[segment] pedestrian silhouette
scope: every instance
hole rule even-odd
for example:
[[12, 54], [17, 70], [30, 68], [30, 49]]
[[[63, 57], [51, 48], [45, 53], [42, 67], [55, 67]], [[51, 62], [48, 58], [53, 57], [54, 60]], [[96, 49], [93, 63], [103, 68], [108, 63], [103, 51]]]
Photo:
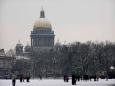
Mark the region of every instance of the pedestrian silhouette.
[[72, 76], [72, 85], [76, 85], [76, 77], [73, 73]]
[[12, 86], [15, 86], [16, 82], [16, 76], [14, 72], [12, 75]]
[[27, 74], [26, 79], [28, 83], [30, 79], [30, 74]]
[[21, 83], [23, 79], [23, 75], [21, 73], [20, 77], [20, 81]]

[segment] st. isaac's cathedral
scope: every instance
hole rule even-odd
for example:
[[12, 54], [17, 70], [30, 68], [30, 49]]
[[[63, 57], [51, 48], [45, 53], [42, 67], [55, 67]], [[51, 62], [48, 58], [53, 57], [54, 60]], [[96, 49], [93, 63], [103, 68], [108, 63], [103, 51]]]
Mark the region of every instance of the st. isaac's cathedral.
[[43, 9], [42, 9], [40, 13], [40, 19], [39, 20], [35, 22], [33, 29], [33, 31], [31, 31], [31, 47], [53, 47], [54, 45], [54, 35], [55, 37], [54, 32], [52, 29], [52, 26], [50, 22], [45, 18], [45, 13]]
[[[52, 31], [52, 26], [50, 22], [51, 21], [49, 21], [46, 19], [44, 10], [42, 9], [40, 12], [40, 18], [34, 23], [33, 28], [30, 35], [31, 42], [30, 40], [31, 44], [32, 45], [26, 44], [28, 45], [24, 46], [23, 45], [20, 41], [16, 44], [15, 51], [16, 56], [15, 54], [15, 56], [17, 64], [18, 62], [22, 62], [22, 64], [25, 63], [29, 64], [32, 60], [33, 61], [32, 59], [31, 61], [31, 56], [34, 50], [35, 52], [37, 51], [38, 53], [44, 51], [48, 51], [53, 48], [54, 48], [54, 39], [55, 37], [53, 29]], [[24, 70], [26, 69], [23, 70], [21, 72], [21, 70], [16, 73], [20, 73], [19, 74], [22, 72], [26, 74], [27, 71], [29, 74], [31, 69], [28, 69]], [[32, 74], [34, 75], [32, 71], [31, 70], [31, 74]], [[21, 68], [23, 69], [23, 67]], [[39, 70], [41, 71], [43, 70]], [[38, 72], [40, 73], [42, 72]]]
[[[54, 47], [54, 41], [55, 37], [54, 32], [52, 29], [52, 25], [51, 25], [50, 21], [49, 21], [46, 19], [44, 10], [42, 9], [40, 12], [40, 17], [35, 23], [33, 27], [33, 31], [32, 29], [30, 36], [31, 42], [31, 46], [27, 45], [26, 47], [25, 45], [25, 49], [23, 45], [23, 44], [20, 43], [20, 42], [16, 45], [15, 50], [16, 48], [16, 55], [23, 56], [25, 52], [26, 53], [29, 54], [27, 53], [31, 52], [31, 49], [36, 49], [34, 48], [43, 49], [49, 49]], [[23, 47], [24, 49], [24, 50], [23, 52]]]

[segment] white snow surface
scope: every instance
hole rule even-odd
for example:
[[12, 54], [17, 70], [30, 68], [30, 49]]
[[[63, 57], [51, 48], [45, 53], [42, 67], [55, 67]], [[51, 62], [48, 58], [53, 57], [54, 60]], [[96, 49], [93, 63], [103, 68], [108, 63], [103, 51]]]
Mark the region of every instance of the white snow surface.
[[[23, 82], [18, 81], [20, 80], [16, 80], [16, 86], [115, 86], [115, 79], [110, 79], [107, 81], [104, 79], [100, 79], [99, 81], [95, 81], [95, 83], [92, 79], [92, 81], [84, 81], [76, 82], [76, 85], [72, 85], [71, 82], [71, 80], [68, 81], [70, 82], [64, 82], [63, 79], [41, 79], [43, 80], [35, 79], [30, 79], [30, 82], [26, 82], [26, 80]], [[10, 80], [0, 79], [0, 86], [12, 86], [12, 80]]]

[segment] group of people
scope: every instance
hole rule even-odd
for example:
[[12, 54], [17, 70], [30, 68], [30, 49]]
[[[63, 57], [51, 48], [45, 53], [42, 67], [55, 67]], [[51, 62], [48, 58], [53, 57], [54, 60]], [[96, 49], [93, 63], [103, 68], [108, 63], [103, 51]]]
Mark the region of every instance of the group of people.
[[69, 80], [69, 79], [68, 75], [64, 75], [64, 79], [63, 77], [64, 81], [64, 82], [68, 82]]
[[[30, 75], [23, 76], [25, 75], [21, 74], [18, 78], [20, 79], [20, 82], [24, 82], [25, 78], [28, 83], [30, 79]], [[15, 86], [16, 82], [16, 78], [17, 78], [15, 73], [13, 71], [12, 76], [12, 86]]]
[[[99, 79], [99, 77], [95, 75], [89, 76], [91, 75], [81, 75], [83, 76], [72, 74], [72, 85], [76, 85], [76, 81], [81, 81], [79, 80], [88, 81], [89, 80], [90, 82], [93, 78], [94, 81], [98, 81]], [[68, 82], [69, 80], [69, 79], [68, 75], [64, 75], [64, 79], [63, 77], [64, 81], [64, 82]]]
[[30, 79], [30, 75], [25, 75], [25, 77], [22, 73], [20, 76], [20, 82], [24, 82], [24, 80], [25, 78], [28, 83]]
[[[79, 80], [88, 81], [89, 80], [90, 82], [93, 78], [94, 81], [98, 81], [99, 79], [99, 77], [95, 75], [90, 76], [92, 75], [81, 75], [83, 76], [72, 74], [72, 79], [71, 77], [72, 81], [72, 85], [76, 85], [76, 81], [81, 81]], [[24, 82], [25, 78], [28, 83], [30, 79], [30, 74], [25, 74], [27, 75], [21, 74], [20, 74], [18, 78], [20, 79], [20, 82]], [[17, 78], [15, 73], [12, 73], [12, 85], [15, 86], [16, 82], [16, 78]], [[69, 80], [69, 76], [68, 75], [64, 75], [64, 79], [63, 77], [64, 81], [64, 82], [68, 82]], [[40, 78], [41, 79], [42, 79], [41, 75]]]

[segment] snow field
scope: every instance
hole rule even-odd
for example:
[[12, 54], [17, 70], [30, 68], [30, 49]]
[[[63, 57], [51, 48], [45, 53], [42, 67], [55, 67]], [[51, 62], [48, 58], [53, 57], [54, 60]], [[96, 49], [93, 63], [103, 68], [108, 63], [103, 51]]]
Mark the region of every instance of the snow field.
[[[25, 79], [25, 82], [21, 82], [18, 80], [16, 80], [16, 86], [72, 86], [71, 83], [71, 80], [68, 81], [70, 82], [64, 82], [63, 79], [43, 79], [41, 80], [37, 79], [34, 79], [30, 80], [29, 84], [28, 81], [27, 83]], [[115, 86], [115, 79], [111, 79], [110, 81], [110, 79], [107, 81], [103, 79], [102, 80], [96, 81], [94, 83], [93, 79], [90, 83], [90, 81], [84, 81], [76, 82], [76, 85], [73, 85], [74, 86]], [[0, 86], [12, 86], [12, 80], [2, 80], [1, 78], [0, 82]]]

